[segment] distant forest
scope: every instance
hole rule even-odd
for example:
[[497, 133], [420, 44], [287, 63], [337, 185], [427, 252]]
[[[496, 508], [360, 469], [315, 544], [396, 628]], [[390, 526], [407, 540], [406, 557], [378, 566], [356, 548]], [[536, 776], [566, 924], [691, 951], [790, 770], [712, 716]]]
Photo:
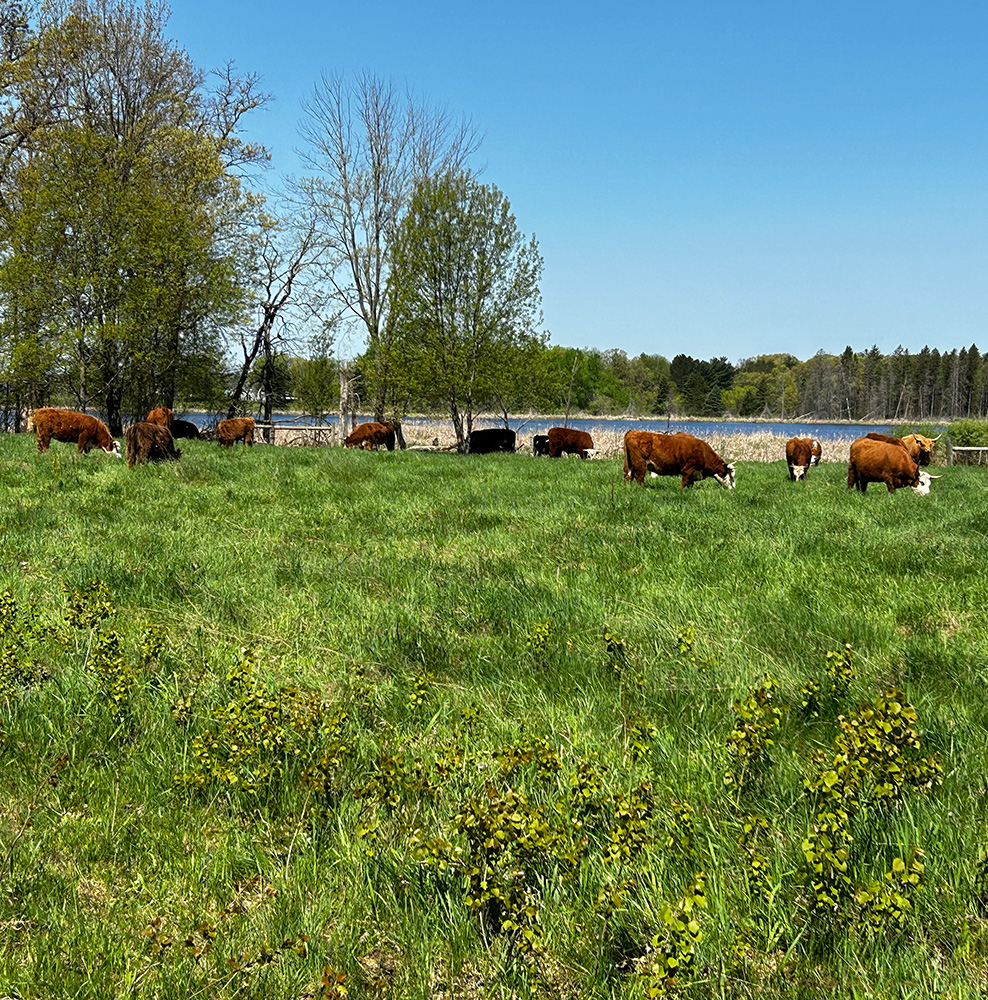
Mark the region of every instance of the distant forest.
[[[820, 352], [804, 362], [790, 354], [759, 355], [733, 364], [723, 357], [703, 361], [681, 353], [671, 359], [648, 353], [630, 357], [623, 351], [542, 346], [521, 358], [505, 396], [487, 401], [487, 408], [502, 412], [583, 413], [596, 415], [675, 416], [909, 422], [988, 417], [988, 357], [974, 345], [942, 353], [934, 347], [911, 353], [900, 346], [891, 354], [882, 354], [876, 346], [856, 353], [849, 345], [839, 356]], [[285, 394], [306, 412], [330, 411], [339, 399], [335, 363], [323, 361], [317, 378], [313, 361], [295, 357], [283, 382]], [[364, 354], [353, 363], [353, 392], [365, 406], [369, 396], [363, 384], [369, 361]], [[404, 400], [404, 412], [430, 412], [431, 401], [410, 395]]]
[[546, 348], [547, 375], [535, 401], [539, 410], [558, 413], [567, 407], [595, 414], [722, 416], [831, 420], [925, 421], [987, 416], [988, 408], [988, 358], [974, 345], [945, 353], [926, 347], [916, 354], [899, 347], [891, 354], [882, 354], [877, 347], [857, 353], [849, 345], [840, 356], [820, 352], [804, 362], [789, 354], [761, 355], [732, 364], [724, 357], [701, 361], [680, 353], [670, 361], [659, 355], [642, 354], [631, 359], [621, 350], [602, 351]]

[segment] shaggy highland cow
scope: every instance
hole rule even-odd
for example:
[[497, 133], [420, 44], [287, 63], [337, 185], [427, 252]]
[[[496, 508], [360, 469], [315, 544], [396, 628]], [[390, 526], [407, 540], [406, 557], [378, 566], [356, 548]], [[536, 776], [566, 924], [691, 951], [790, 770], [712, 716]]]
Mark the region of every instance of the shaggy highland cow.
[[160, 424], [149, 422], [137, 422], [128, 427], [125, 434], [127, 462], [128, 468], [151, 461], [163, 461], [176, 460], [181, 457], [181, 451], [176, 449], [172, 435], [168, 428]]
[[250, 417], [224, 419], [217, 424], [217, 439], [220, 445], [226, 447], [232, 447], [235, 442], [242, 441], [247, 446], [252, 446], [254, 442], [254, 433], [255, 421]]
[[105, 424], [94, 417], [76, 411], [51, 408], [39, 408], [33, 412], [28, 422], [27, 431], [36, 431], [38, 452], [48, 452], [51, 439], [66, 443], [77, 443], [78, 453], [87, 453], [95, 447], [121, 458], [119, 443], [113, 439]]
[[147, 415], [146, 422], [163, 426], [171, 430], [173, 422], [173, 413], [172, 409], [165, 407], [153, 409]]

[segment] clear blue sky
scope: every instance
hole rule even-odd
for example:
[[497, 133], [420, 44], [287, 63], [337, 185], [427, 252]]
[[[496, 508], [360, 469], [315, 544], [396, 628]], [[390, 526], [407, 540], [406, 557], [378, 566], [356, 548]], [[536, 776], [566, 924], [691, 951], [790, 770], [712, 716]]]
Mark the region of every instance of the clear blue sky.
[[474, 164], [509, 197], [521, 231], [537, 235], [544, 258], [544, 321], [554, 344], [732, 360], [785, 350], [805, 359], [819, 350], [921, 348], [988, 347], [988, 8], [984, 0], [831, 0], [825, 3], [761, 0], [613, 2], [504, 0], [259, 3], [255, 0], [173, 0], [168, 32], [206, 70], [233, 59], [241, 70], [257, 72], [276, 100], [249, 120], [251, 136], [271, 148], [275, 172], [298, 173], [300, 103], [323, 74], [372, 72], [471, 119], [486, 137]]

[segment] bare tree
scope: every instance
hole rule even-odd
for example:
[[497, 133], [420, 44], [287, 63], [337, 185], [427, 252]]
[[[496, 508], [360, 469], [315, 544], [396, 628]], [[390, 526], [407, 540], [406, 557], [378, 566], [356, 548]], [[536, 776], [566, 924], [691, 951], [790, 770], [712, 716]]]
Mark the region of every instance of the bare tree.
[[[316, 294], [296, 295], [296, 284], [301, 274], [318, 262], [321, 249], [312, 217], [286, 221], [262, 216], [255, 266], [255, 279], [258, 320], [256, 327], [240, 332], [239, 339], [242, 356], [236, 381], [230, 395], [228, 418], [233, 416], [242, 398], [256, 360], [262, 359], [268, 379], [272, 375], [278, 341], [284, 330], [287, 310], [292, 307], [306, 318], [319, 317], [324, 304]], [[270, 385], [264, 385], [264, 419], [271, 420], [271, 398]]]
[[326, 252], [325, 278], [342, 307], [354, 317], [367, 335], [369, 365], [366, 370], [376, 420], [381, 420], [394, 401], [387, 347], [392, 337], [388, 321], [389, 255], [399, 223], [407, 210], [415, 182], [422, 177], [457, 172], [480, 144], [480, 137], [468, 120], [455, 120], [445, 108], [431, 107], [398, 90], [392, 83], [369, 73], [350, 80], [341, 76], [323, 77], [304, 107], [305, 116], [299, 133], [309, 146], [302, 154], [314, 174], [297, 183], [300, 196], [319, 221], [319, 235]]

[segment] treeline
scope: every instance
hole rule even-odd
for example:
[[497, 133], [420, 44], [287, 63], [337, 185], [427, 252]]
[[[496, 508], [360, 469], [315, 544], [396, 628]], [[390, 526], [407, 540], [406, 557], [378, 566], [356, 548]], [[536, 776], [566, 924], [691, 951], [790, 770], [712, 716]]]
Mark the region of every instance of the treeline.
[[[856, 353], [849, 345], [839, 356], [820, 351], [804, 362], [790, 354], [760, 355], [733, 364], [724, 357], [701, 361], [680, 353], [671, 359], [648, 353], [629, 358], [624, 351], [546, 347], [525, 359], [529, 378], [514, 380], [515, 390], [506, 406], [512, 412], [562, 413], [566, 411], [605, 415], [650, 415], [831, 420], [929, 421], [988, 416], [988, 358], [973, 346], [944, 352], [926, 347], [916, 354], [899, 347], [891, 354], [882, 354], [876, 346]], [[286, 390], [304, 410], [332, 409], [333, 391], [320, 391], [321, 380], [307, 377], [308, 362], [295, 358], [284, 380]], [[356, 392], [361, 397], [366, 358], [359, 358], [355, 364]], [[408, 410], [430, 410], [427, 399], [408, 399]]]

